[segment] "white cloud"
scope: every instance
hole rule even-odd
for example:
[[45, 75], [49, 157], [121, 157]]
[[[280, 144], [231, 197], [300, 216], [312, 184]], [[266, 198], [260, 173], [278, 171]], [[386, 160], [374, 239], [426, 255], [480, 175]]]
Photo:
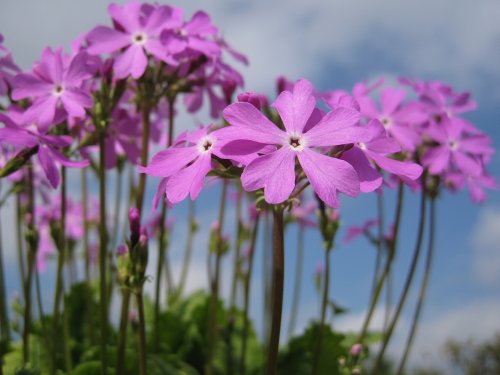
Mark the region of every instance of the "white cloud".
[[500, 280], [500, 215], [500, 209], [487, 207], [481, 211], [472, 233], [473, 257], [473, 269], [474, 275], [478, 281], [485, 284], [496, 285]]

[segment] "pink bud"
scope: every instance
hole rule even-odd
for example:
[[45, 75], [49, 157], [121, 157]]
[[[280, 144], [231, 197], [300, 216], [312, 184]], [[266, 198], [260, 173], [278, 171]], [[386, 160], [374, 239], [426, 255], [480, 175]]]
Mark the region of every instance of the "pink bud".
[[362, 344], [358, 343], [356, 343], [351, 347], [350, 354], [355, 357], [359, 356], [359, 355], [361, 352], [363, 347]]
[[116, 252], [118, 256], [124, 256], [128, 253], [128, 249], [126, 245], [122, 244], [121, 244], [117, 247]]
[[129, 209], [129, 214], [130, 230], [132, 235], [136, 235], [140, 233], [140, 213], [138, 209], [138, 208], [133, 207]]

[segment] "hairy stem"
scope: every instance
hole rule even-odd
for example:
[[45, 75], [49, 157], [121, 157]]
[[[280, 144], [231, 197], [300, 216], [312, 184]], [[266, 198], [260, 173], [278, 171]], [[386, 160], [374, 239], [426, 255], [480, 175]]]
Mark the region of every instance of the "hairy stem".
[[299, 224], [297, 239], [297, 253], [295, 274], [294, 281], [294, 290], [290, 318], [288, 330], [288, 338], [291, 338], [295, 329], [297, 315], [299, 308], [300, 297], [300, 293], [302, 277], [303, 262], [304, 242], [304, 227]]
[[275, 207], [273, 211], [273, 237], [274, 253], [273, 262], [272, 285], [272, 296], [271, 300], [272, 306], [272, 316], [268, 352], [268, 357], [266, 367], [266, 375], [275, 375], [277, 368], [277, 362], [281, 324], [283, 298], [284, 276], [284, 234], [283, 209], [279, 207]]
[[101, 304], [100, 309], [100, 345], [101, 367], [101, 375], [107, 375], [107, 362], [108, 317], [107, 280], [106, 274], [107, 268], [107, 241], [106, 218], [106, 188], [105, 153], [105, 131], [101, 130], [99, 137], [99, 153], [100, 157], [99, 170], [99, 184], [100, 206], [100, 223], [99, 227], [100, 239], [99, 264], [100, 272], [100, 300]]
[[396, 250], [398, 236], [402, 213], [404, 185], [401, 182], [399, 185], [394, 224], [394, 236], [389, 245], [387, 259], [384, 268], [377, 281], [372, 295], [370, 301], [368, 312], [357, 340], [358, 343], [362, 344], [366, 336], [372, 317], [383, 287], [385, 280], [390, 271]]
[[116, 374], [119, 375], [124, 373], [125, 352], [126, 345], [128, 322], [128, 317], [131, 292], [129, 288], [122, 288], [122, 303], [121, 308], [118, 338], [117, 353]]
[[224, 220], [228, 181], [224, 179], [222, 187], [218, 221], [216, 255], [215, 272], [211, 282], [211, 295], [209, 309], [208, 326], [207, 330], [208, 334], [208, 342], [207, 361], [205, 365], [205, 371], [207, 375], [211, 375], [213, 372], [213, 358], [217, 342], [218, 327], [217, 326], [217, 308], [219, 289], [220, 266], [222, 255], [222, 231]]
[[413, 280], [414, 275], [420, 256], [424, 233], [426, 212], [426, 193], [424, 188], [421, 194], [420, 215], [417, 238], [415, 245], [413, 256], [407, 276], [393, 317], [384, 334], [381, 346], [374, 365], [373, 373], [377, 374], [381, 364], [392, 334], [400, 316]]
[[139, 361], [140, 375], [147, 375], [147, 352], [145, 330], [145, 319], [143, 299], [142, 291], [140, 291], [135, 293], [138, 312], [139, 324], [138, 328], [139, 344]]
[[248, 261], [248, 268], [246, 276], [244, 280], [244, 299], [243, 314], [244, 322], [242, 336], [242, 344], [240, 362], [240, 374], [245, 375], [246, 371], [246, 357], [248, 333], [249, 319], [248, 315], [249, 313], [249, 304], [250, 290], [253, 267], [253, 263], [255, 251], [258, 230], [260, 215], [258, 212], [254, 225], [251, 237], [250, 248], [250, 253]]
[[413, 343], [421, 312], [425, 298], [432, 265], [435, 239], [435, 220], [436, 216], [435, 209], [435, 198], [431, 198], [430, 205], [430, 211], [429, 234], [426, 258], [425, 263], [424, 274], [421, 283], [417, 305], [414, 314], [408, 338], [405, 347], [404, 353], [398, 367], [397, 374], [402, 374]]

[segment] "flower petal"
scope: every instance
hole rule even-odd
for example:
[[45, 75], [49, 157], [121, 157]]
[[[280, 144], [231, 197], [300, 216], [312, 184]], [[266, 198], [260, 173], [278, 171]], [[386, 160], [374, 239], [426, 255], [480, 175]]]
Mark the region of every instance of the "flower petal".
[[300, 80], [294, 85], [293, 92], [287, 91], [283, 91], [274, 102], [272, 105], [278, 112], [282, 120], [287, 131], [291, 132], [302, 133], [304, 128], [316, 105], [316, 100], [313, 94], [314, 90], [313, 87], [309, 81], [303, 79]]
[[295, 153], [287, 148], [283, 147], [277, 151], [271, 153], [254, 159], [244, 170], [241, 177], [243, 188], [247, 191], [253, 191], [264, 187], [264, 193], [265, 199], [268, 203], [273, 204], [281, 203], [289, 198], [295, 186]]
[[168, 200], [173, 203], [177, 203], [185, 199], [188, 193], [189, 193], [192, 200], [196, 199], [202, 189], [206, 175], [211, 169], [211, 155], [208, 153], [199, 156], [193, 163], [168, 179], [166, 190]]
[[138, 45], [130, 45], [116, 60], [114, 66], [116, 77], [121, 79], [126, 77], [130, 74], [135, 80], [142, 76], [146, 69], [148, 61], [142, 46]]
[[106, 53], [111, 53], [119, 50], [131, 44], [131, 39], [130, 35], [108, 27], [104, 26], [97, 26], [92, 30], [88, 33], [87, 38], [90, 44], [86, 50], [89, 54], [96, 55]]
[[354, 147], [349, 150], [343, 153], [341, 158], [346, 161], [353, 166], [357, 173], [360, 181], [360, 191], [366, 193], [374, 191], [380, 187], [383, 181], [382, 177], [378, 171], [372, 166], [367, 158], [363, 152], [358, 148], [358, 147]]
[[[284, 141], [285, 133], [281, 130], [252, 105], [250, 103], [242, 102], [238, 102], [230, 105], [224, 109], [223, 114], [224, 118], [234, 127], [228, 127], [222, 129], [236, 129], [231, 131], [227, 131], [229, 137], [234, 140], [239, 139], [245, 139], [267, 144], [280, 144]], [[236, 132], [242, 132], [241, 136], [237, 136]]]
[[38, 159], [47, 178], [54, 189], [58, 188], [59, 181], [60, 179], [59, 172], [53, 159], [50, 154], [48, 148], [41, 146], [38, 151]]
[[145, 173], [152, 176], [163, 177], [169, 177], [176, 173], [195, 159], [198, 154], [196, 146], [191, 147], [174, 147], [161, 151], [154, 155], [151, 161], [147, 167], [139, 167], [138, 170], [141, 173]]
[[350, 196], [357, 196], [360, 190], [360, 184], [358, 176], [352, 165], [345, 161], [320, 154], [306, 148], [297, 154], [301, 165], [305, 173], [318, 196], [330, 207], [338, 207], [337, 190], [338, 190]]

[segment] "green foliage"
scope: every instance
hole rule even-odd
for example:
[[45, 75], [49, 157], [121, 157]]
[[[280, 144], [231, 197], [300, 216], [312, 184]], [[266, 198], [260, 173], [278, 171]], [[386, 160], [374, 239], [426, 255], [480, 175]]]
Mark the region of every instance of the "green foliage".
[[[312, 323], [301, 336], [292, 338], [286, 347], [280, 352], [278, 360], [278, 373], [284, 375], [290, 374], [301, 375], [311, 374], [313, 365], [314, 356], [314, 352], [320, 327], [318, 323]], [[340, 364], [348, 355], [348, 347], [344, 345], [343, 341], [345, 337], [343, 334], [333, 332], [329, 326], [324, 325], [323, 330], [322, 350], [319, 358], [318, 369], [318, 374], [340, 375], [342, 370]]]

